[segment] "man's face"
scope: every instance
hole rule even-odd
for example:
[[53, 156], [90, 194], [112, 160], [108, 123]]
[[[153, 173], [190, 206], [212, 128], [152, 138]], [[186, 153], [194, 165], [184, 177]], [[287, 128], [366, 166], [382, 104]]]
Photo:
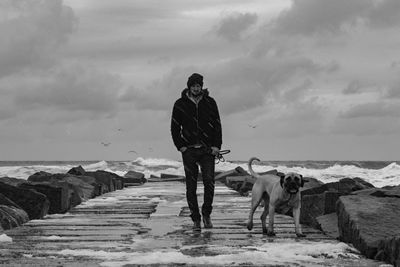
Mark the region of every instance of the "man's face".
[[195, 85], [190, 86], [190, 93], [194, 96], [199, 96], [201, 94], [202, 90], [202, 86], [198, 84], [193, 84]]

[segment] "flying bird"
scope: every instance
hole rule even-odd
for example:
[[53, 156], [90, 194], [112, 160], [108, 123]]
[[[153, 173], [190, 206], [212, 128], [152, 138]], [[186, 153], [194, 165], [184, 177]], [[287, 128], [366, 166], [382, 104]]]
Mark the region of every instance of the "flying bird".
[[138, 154], [136, 151], [132, 150], [131, 150], [127, 152], [129, 153], [133, 153]]
[[247, 125], [252, 128], [253, 128], [253, 129], [257, 127], [257, 125]]
[[101, 142], [102, 145], [107, 147], [108, 146], [111, 144], [110, 142], [106, 143], [105, 142]]

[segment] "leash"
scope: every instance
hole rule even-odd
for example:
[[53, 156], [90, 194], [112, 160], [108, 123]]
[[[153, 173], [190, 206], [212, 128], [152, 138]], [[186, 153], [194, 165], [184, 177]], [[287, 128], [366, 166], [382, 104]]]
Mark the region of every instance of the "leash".
[[220, 162], [225, 162], [225, 158], [222, 156], [225, 155], [231, 152], [231, 151], [227, 149], [228, 150], [220, 150], [218, 154], [216, 156], [215, 154], [216, 164], [218, 164]]

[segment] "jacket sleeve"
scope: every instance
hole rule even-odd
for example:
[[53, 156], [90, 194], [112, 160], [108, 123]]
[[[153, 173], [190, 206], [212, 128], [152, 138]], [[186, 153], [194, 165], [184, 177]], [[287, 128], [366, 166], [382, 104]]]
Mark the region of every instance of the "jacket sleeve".
[[178, 101], [176, 101], [173, 108], [171, 119], [171, 133], [174, 144], [178, 150], [185, 145], [185, 143], [181, 135], [182, 115], [181, 111], [178, 107]]
[[220, 149], [221, 149], [222, 143], [222, 129], [220, 117], [217, 104], [216, 104], [215, 100], [213, 100], [214, 104], [214, 112], [215, 116], [214, 120], [215, 134], [212, 146], [217, 147]]

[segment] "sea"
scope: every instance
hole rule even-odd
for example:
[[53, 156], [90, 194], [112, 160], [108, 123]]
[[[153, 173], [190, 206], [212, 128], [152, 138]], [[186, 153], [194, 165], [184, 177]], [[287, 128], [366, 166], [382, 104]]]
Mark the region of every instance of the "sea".
[[[357, 177], [361, 178], [377, 187], [400, 185], [400, 161], [311, 161], [262, 161], [254, 164], [253, 169], [257, 172], [262, 172], [274, 169], [283, 172], [296, 172], [301, 174], [305, 177], [310, 177], [315, 178], [325, 183], [338, 181], [343, 178], [353, 178]], [[81, 166], [87, 171], [105, 170], [123, 176], [129, 171], [135, 171], [144, 173], [145, 177], [148, 178], [153, 175], [158, 177], [162, 174], [184, 175], [183, 162], [164, 158], [147, 158], [139, 157], [129, 161], [107, 161], [103, 160], [95, 161], [0, 161], [0, 177], [12, 177], [22, 179], [26, 179], [31, 175], [37, 172], [42, 171], [53, 173], [64, 173], [74, 167]], [[240, 166], [247, 171], [247, 161], [236, 160], [238, 161], [224, 161], [216, 162], [216, 171], [221, 172], [228, 171]]]

